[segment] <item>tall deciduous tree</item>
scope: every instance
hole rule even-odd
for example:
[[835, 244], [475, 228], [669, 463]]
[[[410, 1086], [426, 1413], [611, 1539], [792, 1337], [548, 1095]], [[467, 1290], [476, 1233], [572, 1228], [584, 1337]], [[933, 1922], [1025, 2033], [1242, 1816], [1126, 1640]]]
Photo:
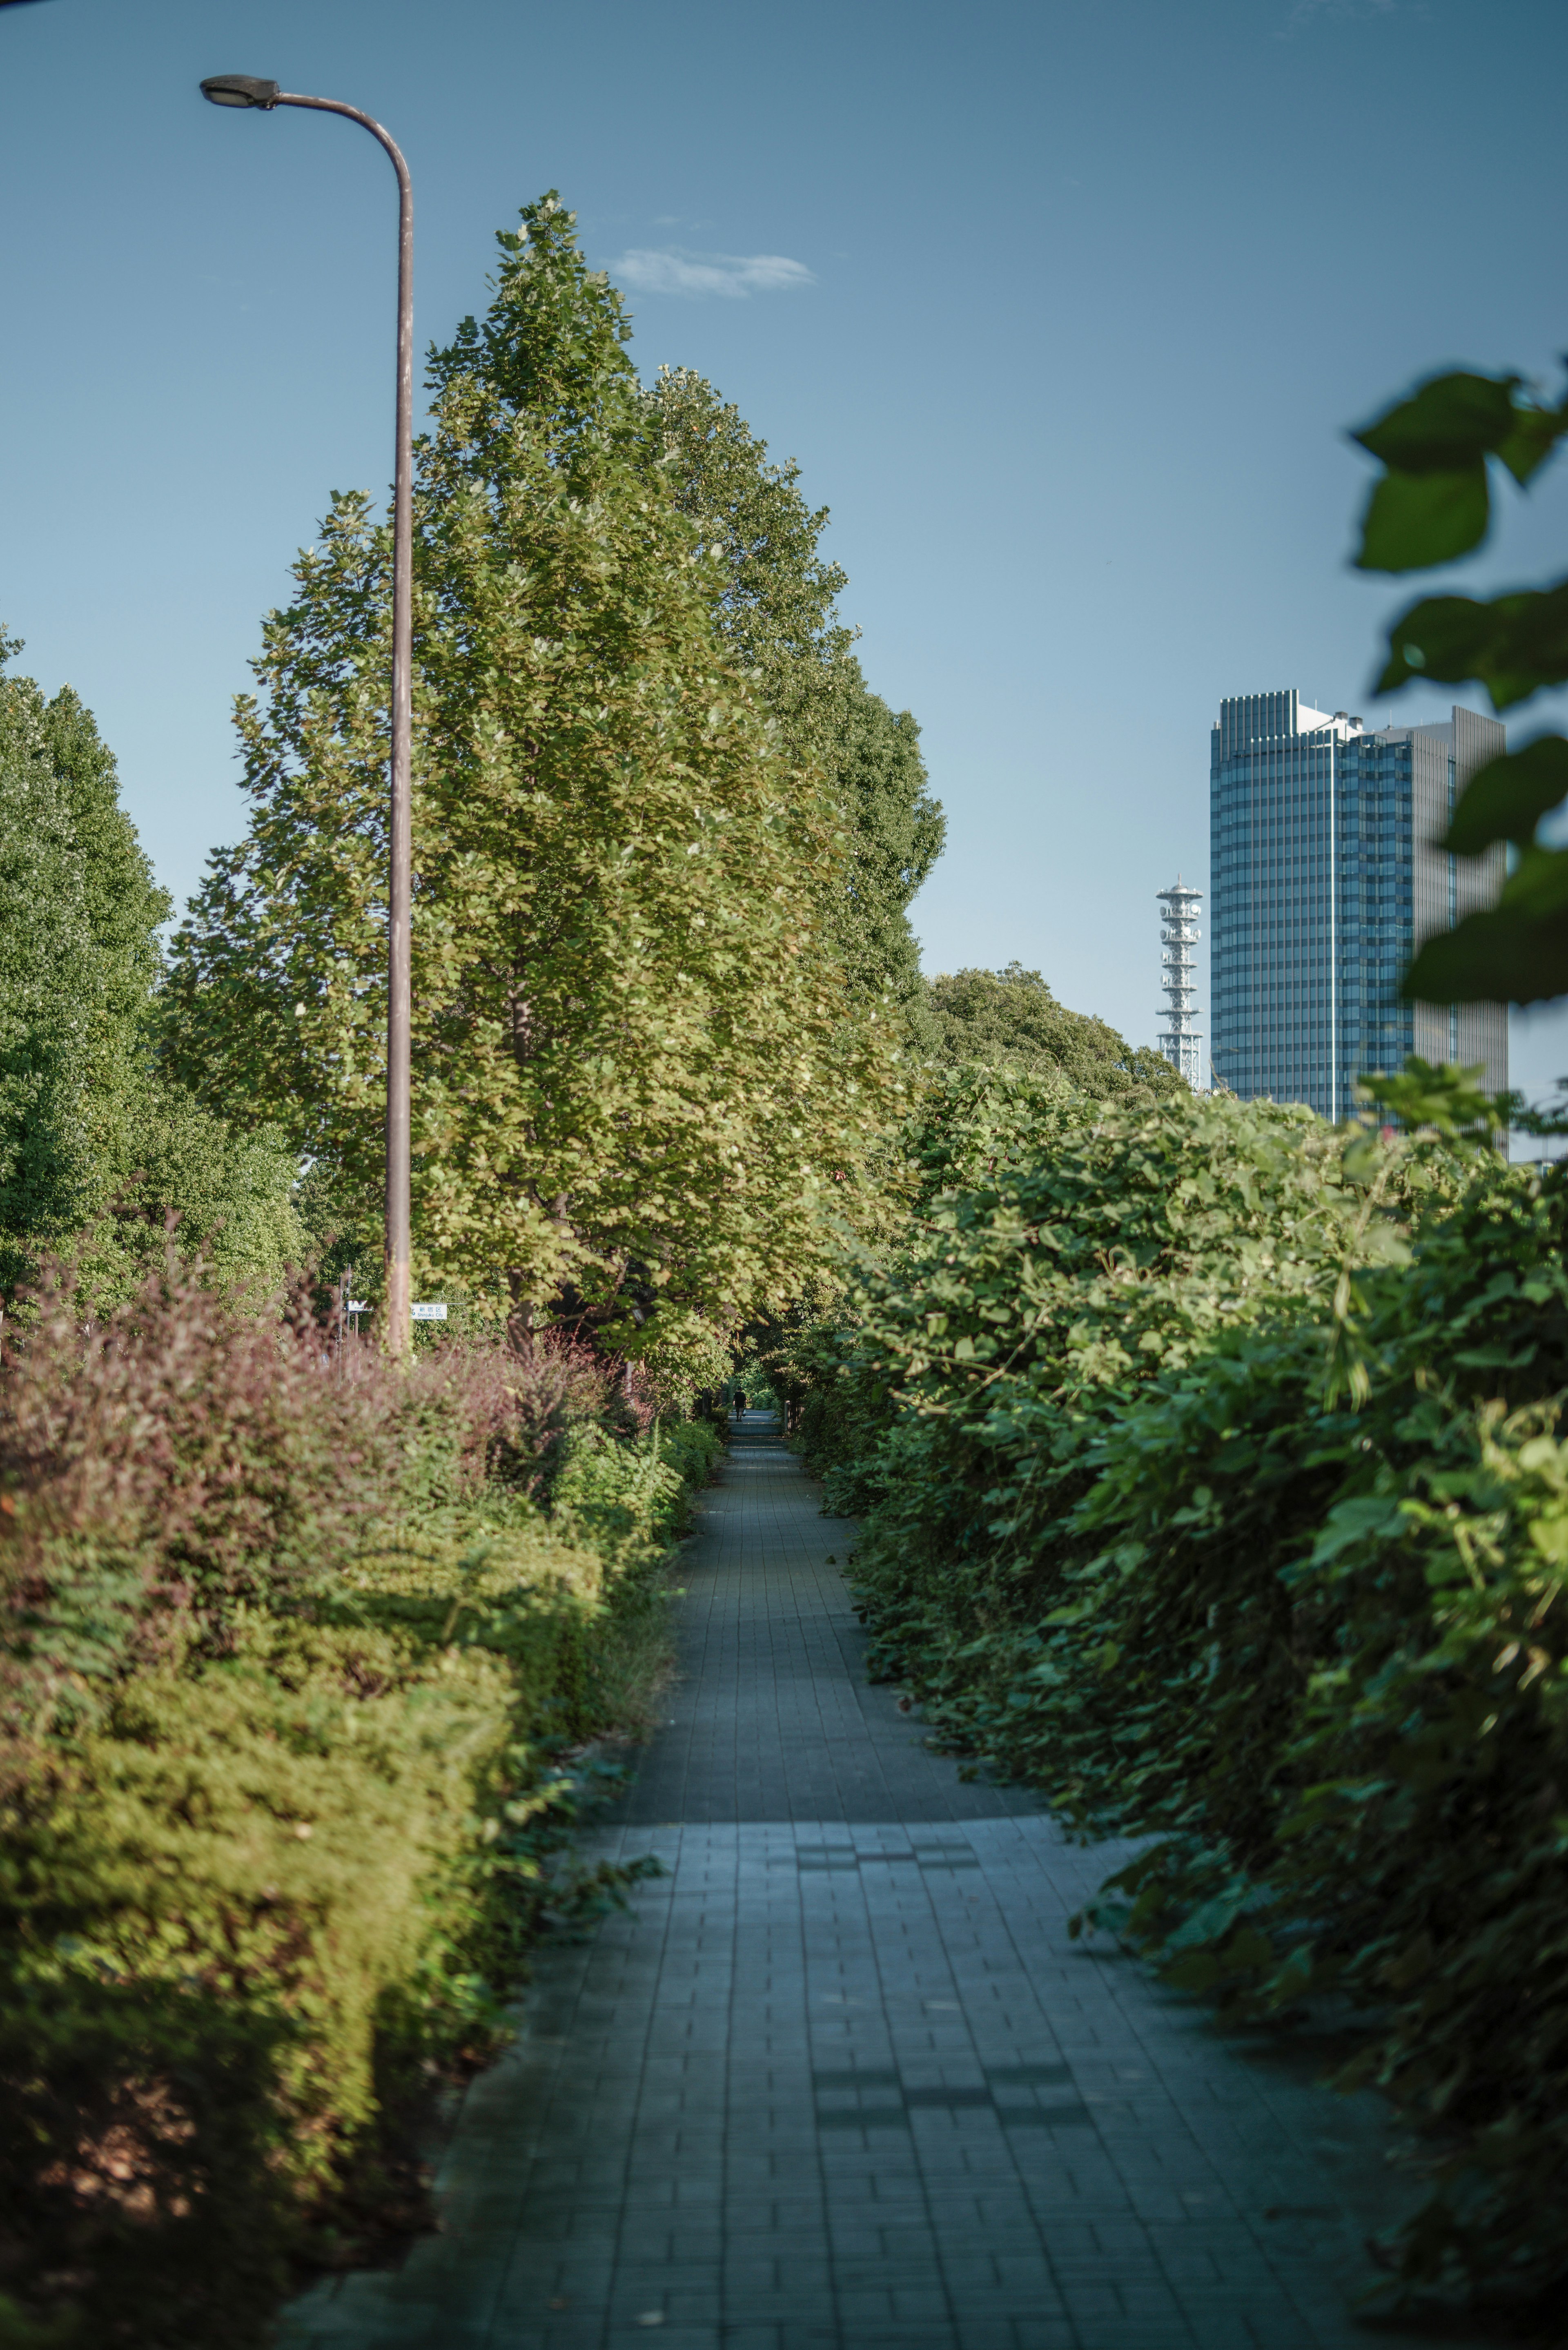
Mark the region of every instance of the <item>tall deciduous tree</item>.
[[907, 909], [940, 855], [945, 836], [945, 816], [929, 791], [917, 724], [909, 712], [898, 712], [863, 685], [857, 662], [850, 661], [850, 684], [836, 703], [837, 733], [828, 773], [837, 808], [851, 830], [852, 852], [846, 875], [823, 906], [824, 925], [860, 1000], [870, 1003], [888, 999], [898, 1009], [917, 1049], [934, 1054], [939, 1038]]
[[893, 1002], [922, 1047], [936, 1045], [907, 910], [942, 850], [946, 821], [929, 789], [916, 723], [870, 691], [852, 650], [855, 632], [839, 621], [835, 602], [847, 577], [819, 549], [828, 509], [810, 509], [798, 486], [800, 467], [793, 461], [777, 465], [734, 407], [692, 369], [664, 369], [646, 398], [657, 429], [656, 450], [682, 512], [691, 516], [721, 569], [717, 624], [722, 640], [776, 719], [794, 760], [822, 769], [850, 837], [851, 855], [821, 903], [822, 925], [862, 1003]]
[[[414, 1245], [423, 1276], [505, 1291], [517, 1326], [567, 1301], [605, 1319], [618, 1339], [694, 1311], [725, 1319], [791, 1292], [815, 1256], [821, 1202], [860, 1165], [898, 1075], [874, 1021], [846, 1022], [847, 986], [820, 942], [814, 910], [832, 889], [848, 847], [825, 793], [790, 764], [763, 711], [724, 659], [712, 620], [723, 583], [650, 453], [651, 421], [628, 356], [620, 296], [582, 261], [570, 215], [550, 196], [524, 210], [523, 234], [503, 233], [493, 302], [431, 360], [434, 426], [418, 457], [414, 837]], [[280, 1118], [368, 1218], [378, 1192], [382, 1146], [389, 542], [362, 496], [336, 499], [319, 545], [298, 560], [296, 601], [266, 624], [256, 697], [238, 708], [253, 816], [244, 842], [218, 857], [175, 946], [168, 993], [171, 1060], [192, 1084], [239, 1113]]]
[[1086, 1094], [1103, 1098], [1186, 1091], [1180, 1074], [1160, 1054], [1147, 1047], [1134, 1048], [1106, 1023], [1062, 1006], [1041, 974], [1013, 962], [998, 972], [972, 968], [937, 977], [930, 984], [932, 1011], [940, 1031], [941, 1056], [950, 1064], [971, 1062], [1035, 1073], [1058, 1072]]
[[[95, 1132], [106, 1098], [122, 1087], [156, 963], [155, 926], [169, 911], [118, 800], [114, 764], [88, 712], [68, 687], [50, 702], [30, 679], [0, 680], [0, 1223], [13, 1238], [54, 1236], [71, 1230], [89, 1212], [95, 1165]], [[0, 639], [0, 657], [9, 658], [20, 646]]]
[[[30, 678], [0, 679], [0, 1285], [12, 1288], [46, 1248], [67, 1248], [78, 1259], [90, 1295], [103, 1302], [127, 1289], [151, 1254], [163, 1250], [168, 1212], [182, 1218], [181, 1246], [207, 1252], [219, 1275], [265, 1284], [278, 1277], [301, 1240], [289, 1199], [296, 1169], [276, 1134], [238, 1138], [151, 1072], [146, 1030], [151, 994], [160, 966], [157, 930], [171, 910], [119, 799], [115, 762], [89, 712], [68, 686], [49, 701]], [[0, 659], [21, 649], [0, 636]]]

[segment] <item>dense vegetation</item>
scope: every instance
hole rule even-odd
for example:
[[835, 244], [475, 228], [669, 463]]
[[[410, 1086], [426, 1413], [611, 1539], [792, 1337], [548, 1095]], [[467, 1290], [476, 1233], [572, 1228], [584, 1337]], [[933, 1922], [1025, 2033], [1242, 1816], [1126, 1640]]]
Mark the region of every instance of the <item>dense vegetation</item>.
[[977, 1064], [1037, 1074], [1059, 1072], [1085, 1093], [1101, 1098], [1150, 1098], [1182, 1089], [1184, 1081], [1170, 1062], [1152, 1047], [1131, 1047], [1108, 1024], [1062, 1006], [1039, 971], [1027, 971], [1014, 961], [999, 972], [972, 968], [938, 976], [929, 983], [929, 999], [937, 1037], [937, 1059], [950, 1066]]
[[[219, 1280], [274, 1283], [303, 1254], [303, 1234], [291, 1198], [298, 1169], [281, 1135], [264, 1122], [241, 1136], [154, 1067], [147, 1031], [159, 964], [156, 929], [170, 910], [119, 801], [115, 764], [80, 699], [67, 687], [49, 702], [28, 678], [0, 678], [0, 1300], [38, 1266], [41, 1253], [71, 1240], [93, 1295], [126, 1295], [151, 1263], [162, 1263], [171, 1216], [182, 1253], [204, 1249]], [[0, 659], [22, 649], [0, 636]]]
[[[682, 507], [669, 451], [672, 423], [637, 383], [619, 295], [584, 264], [569, 213], [547, 197], [504, 236], [492, 307], [430, 360], [434, 429], [420, 444], [417, 484], [413, 960], [415, 1278], [491, 1297], [522, 1333], [564, 1312], [639, 1354], [696, 1321], [723, 1330], [761, 1303], [788, 1300], [819, 1256], [820, 1210], [830, 1185], [856, 1182], [901, 1080], [891, 1002], [847, 971], [828, 916], [852, 887], [857, 834], [807, 732], [779, 724], [755, 685], [730, 639], [732, 575]], [[317, 547], [299, 558], [296, 603], [268, 623], [257, 700], [239, 712], [254, 815], [245, 841], [219, 856], [175, 944], [166, 1000], [170, 1066], [218, 1112], [242, 1124], [274, 1121], [329, 1175], [347, 1221], [374, 1229], [382, 1146], [384, 785], [389, 546], [365, 498], [338, 499]]]
[[548, 198], [506, 237], [492, 308], [431, 359], [434, 421], [420, 459], [416, 820], [416, 1199], [420, 1263], [454, 1308], [402, 1371], [341, 1334], [326, 1274], [378, 1294], [389, 545], [365, 498], [340, 499], [265, 637], [260, 694], [238, 712], [254, 814], [245, 841], [218, 857], [165, 970], [157, 933], [169, 910], [119, 803], [113, 761], [77, 697], [0, 685], [0, 2340], [15, 2350], [116, 2341], [141, 2350], [261, 2341], [291, 2275], [366, 2256], [421, 2217], [415, 2128], [433, 2089], [488, 2054], [548, 1909], [614, 1896], [613, 1876], [580, 1882], [560, 1855], [601, 1738], [640, 1734], [667, 1662], [661, 1569], [718, 1442], [692, 1406], [724, 1377], [743, 1316], [788, 1304], [824, 1263], [826, 1198], [877, 1222], [883, 1131], [930, 1030], [905, 910], [942, 839], [913, 726], [866, 688], [796, 481], [697, 377], [637, 384], [618, 295], [585, 267], [568, 215]]
[[635, 1732], [663, 1650], [659, 1563], [718, 1446], [702, 1423], [661, 1424], [584, 1351], [442, 1347], [400, 1375], [368, 1349], [334, 1358], [304, 1298], [284, 1317], [239, 1312], [175, 1269], [96, 1320], [69, 1280], [37, 1294], [24, 1345], [5, 1360], [0, 1440], [0, 2173], [7, 2214], [0, 2330], [8, 2344], [261, 2342], [291, 2263], [348, 2261], [419, 2210], [409, 2131], [435, 2079], [493, 2049], [545, 1903], [574, 1898], [545, 1867], [572, 1814], [571, 1754], [603, 1730]]
[[[855, 1569], [879, 1669], [909, 1679], [940, 1734], [985, 1769], [1028, 1777], [1077, 1828], [1153, 1839], [1085, 1916], [1234, 2014], [1358, 2018], [1346, 2081], [1376, 2080], [1429, 2135], [1428, 2199], [1393, 2250], [1407, 2284], [1467, 2277], [1538, 2293], [1568, 2276], [1568, 1695], [1567, 1180], [1507, 1167], [1490, 1145], [1506, 1109], [1421, 1064], [1377, 1086], [1388, 1128], [1204, 1096], [1016, 963], [920, 982], [907, 909], [942, 845], [913, 721], [869, 691], [799, 483], [700, 376], [636, 380], [623, 312], [552, 196], [505, 236], [491, 308], [433, 355], [416, 509], [416, 1252], [462, 1313], [403, 1372], [339, 1336], [317, 1286], [324, 1253], [375, 1295], [382, 1082], [388, 536], [364, 496], [337, 498], [238, 711], [254, 813], [244, 841], [216, 857], [161, 981], [156, 931], [168, 910], [117, 800], [112, 761], [77, 697], [0, 683], [0, 2340], [18, 2350], [258, 2343], [291, 2269], [356, 2257], [419, 2203], [409, 2131], [429, 2086], [487, 2054], [546, 1903], [578, 1898], [551, 1866], [593, 1741], [638, 1728], [662, 1663], [660, 1565], [717, 1444], [690, 1409], [742, 1351], [863, 1534]], [[1430, 384], [1359, 437], [1386, 470], [1366, 517], [1363, 562], [1399, 570], [1467, 551], [1486, 527], [1490, 459], [1527, 480], [1568, 424], [1506, 378]], [[1552, 736], [1482, 771], [1454, 818], [1456, 853], [1506, 837], [1523, 852], [1503, 908], [1424, 951], [1412, 988], [1539, 995], [1563, 984], [1567, 858], [1534, 836], [1568, 782], [1568, 747]], [[1500, 708], [1563, 676], [1561, 588], [1482, 606], [1434, 598], [1396, 622], [1386, 677], [1484, 677]]]
[[1568, 1550], [1568, 1452], [1558, 1429], [1568, 1366], [1567, 1185], [1506, 1166], [1478, 1136], [1494, 1113], [1459, 1085], [1420, 1071], [1387, 1085], [1426, 1139], [1325, 1128], [1306, 1111], [1179, 1096], [1144, 1108], [1096, 1104], [1023, 1080], [952, 1088], [915, 1147], [924, 1182], [908, 1246], [891, 1262], [865, 1262], [839, 1337], [796, 1348], [808, 1458], [826, 1472], [831, 1506], [864, 1516], [854, 1575], [882, 1672], [909, 1679], [943, 1736], [994, 1770], [1031, 1779], [1082, 1829], [1160, 1836], [1092, 1913], [1163, 1963], [1174, 1983], [1271, 2015], [1331, 1996], [1366, 2013], [1365, 2041], [1346, 2079], [1376, 2079], [1437, 2137], [1433, 2196], [1398, 2248], [1407, 2282], [1467, 2272], [1541, 2286], [1568, 2269], [1568, 1992], [1561, 1965], [1568, 1838], [1568, 1617], [1556, 1604]]
[[916, 722], [869, 691], [852, 649], [855, 632], [838, 621], [834, 602], [846, 577], [818, 552], [827, 511], [808, 509], [797, 486], [799, 467], [774, 464], [736, 409], [691, 369], [665, 369], [647, 398], [656, 430], [651, 453], [719, 568], [715, 620], [721, 641], [779, 725], [797, 762], [821, 770], [847, 837], [848, 857], [829, 877], [818, 904], [824, 930], [859, 1003], [892, 1007], [915, 1044], [929, 1053], [940, 1049], [907, 909], [942, 850], [946, 819], [929, 792]]
[[[863, 1517], [854, 1575], [880, 1670], [908, 1679], [941, 1736], [990, 1769], [1032, 1781], [1080, 1832], [1152, 1838], [1076, 1925], [1117, 1932], [1182, 1987], [1249, 2018], [1355, 2020], [1345, 2085], [1375, 2080], [1425, 2134], [1426, 2199], [1386, 2251], [1403, 2286], [1469, 2285], [1559, 2306], [1568, 2262], [1568, 1461], [1561, 1419], [1568, 1379], [1568, 1174], [1508, 1166], [1493, 1144], [1521, 1107], [1417, 1061], [1374, 1084], [1387, 1125], [1329, 1129], [1305, 1110], [1167, 1091], [1161, 1099], [1018, 969], [937, 983], [933, 1008], [953, 1051], [985, 1064], [934, 1087], [905, 1137], [909, 1219], [894, 1244], [861, 1253], [836, 1321], [794, 1336], [779, 1366], [832, 1506]], [[1468, 553], [1489, 527], [1490, 459], [1526, 484], [1568, 430], [1568, 412], [1524, 396], [1518, 377], [1434, 380], [1355, 437], [1384, 467], [1363, 519], [1362, 565], [1401, 572]], [[1519, 855], [1498, 907], [1424, 944], [1406, 987], [1423, 997], [1536, 1000], [1568, 986], [1568, 853], [1537, 836], [1568, 788], [1568, 743], [1547, 735], [1481, 770], [1459, 806], [1445, 846], [1467, 855], [1506, 838]], [[1494, 599], [1427, 598], [1394, 620], [1382, 684], [1480, 679], [1500, 711], [1568, 676], [1562, 586]]]

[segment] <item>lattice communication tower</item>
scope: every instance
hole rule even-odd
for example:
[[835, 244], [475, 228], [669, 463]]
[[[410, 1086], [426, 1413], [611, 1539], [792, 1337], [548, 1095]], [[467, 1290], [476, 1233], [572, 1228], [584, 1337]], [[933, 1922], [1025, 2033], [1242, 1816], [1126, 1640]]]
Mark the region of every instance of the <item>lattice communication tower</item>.
[[1160, 1015], [1167, 1027], [1157, 1038], [1158, 1051], [1177, 1067], [1194, 1091], [1202, 1090], [1202, 1034], [1195, 1025], [1193, 947], [1201, 936], [1195, 921], [1203, 893], [1182, 885], [1179, 882], [1157, 894], [1161, 906], [1161, 940], [1162, 989], [1169, 1001]]

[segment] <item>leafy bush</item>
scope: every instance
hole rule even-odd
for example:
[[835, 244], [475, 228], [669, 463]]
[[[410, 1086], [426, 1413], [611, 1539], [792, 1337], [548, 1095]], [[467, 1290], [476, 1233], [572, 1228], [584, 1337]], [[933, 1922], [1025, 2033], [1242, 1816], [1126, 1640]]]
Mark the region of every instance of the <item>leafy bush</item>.
[[566, 1523], [591, 1530], [595, 1539], [613, 1551], [628, 1539], [641, 1540], [649, 1529], [667, 1537], [676, 1533], [683, 1517], [686, 1494], [691, 1482], [703, 1482], [722, 1450], [719, 1438], [705, 1423], [677, 1423], [667, 1429], [655, 1419], [645, 1440], [635, 1445], [591, 1423], [574, 1431], [556, 1492], [556, 1507]]
[[1560, 1960], [1568, 1924], [1568, 1753], [1563, 1742], [1568, 1623], [1557, 1603], [1568, 1553], [1566, 1187], [1464, 1142], [1477, 1106], [1459, 1080], [1422, 1070], [1382, 1085], [1412, 1132], [1334, 1134], [1302, 1111], [1179, 1099], [1147, 1114], [1049, 1112], [992, 1182], [926, 1197], [916, 1237], [897, 1266], [862, 1269], [854, 1333], [817, 1351], [842, 1401], [815, 1421], [834, 1505], [866, 1511], [856, 1576], [883, 1669], [909, 1676], [942, 1736], [1034, 1784], [1079, 1827], [1159, 1836], [1090, 1912], [1158, 1960], [1179, 1986], [1220, 1996], [1234, 2012], [1290, 2016], [1308, 1999], [1354, 2002], [1366, 2034], [1345, 2080], [1376, 2079], [1438, 2137], [1432, 2197], [1397, 2245], [1406, 2282], [1469, 2279], [1539, 2290], [1568, 2272], [1568, 1991]]
[[607, 1370], [580, 1349], [441, 1348], [400, 1373], [369, 1352], [337, 1357], [301, 1301], [282, 1319], [234, 1312], [173, 1267], [98, 1322], [67, 1280], [42, 1292], [0, 1375], [0, 1596], [4, 1602], [0, 1905], [0, 2173], [7, 2191], [12, 2331], [147, 2346], [260, 2342], [290, 2259], [334, 2256], [333, 2238], [375, 2227], [394, 2189], [399, 2120], [431, 2067], [472, 2061], [493, 2044], [547, 1890], [542, 1860], [571, 1799], [561, 1755], [635, 1711], [624, 1627], [658, 1620], [657, 1569], [713, 1450], [705, 1430], [640, 1431]]
[[[890, 1438], [900, 1466], [890, 1481], [862, 1448], [846, 1457], [827, 1437], [825, 1409], [807, 1414], [807, 1451], [840, 1502], [862, 1506], [879, 1481], [911, 1522], [902, 1532], [945, 1566], [950, 1542], [992, 1544], [989, 1515], [971, 1530], [969, 1488], [1012, 1476], [1008, 1528], [1012, 1547], [1092, 1471], [1093, 1448], [1114, 1413], [1161, 1367], [1173, 1368], [1220, 1330], [1249, 1325], [1282, 1297], [1312, 1297], [1345, 1263], [1399, 1244], [1395, 1226], [1363, 1188], [1346, 1180], [1334, 1139], [1304, 1112], [1244, 1107], [1227, 1097], [1178, 1096], [1160, 1107], [1105, 1105], [1019, 1080], [966, 1083], [910, 1137], [918, 1214], [909, 1244], [888, 1267], [866, 1260], [855, 1293], [837, 1414], [853, 1416], [863, 1436], [899, 1414], [915, 1432], [929, 1481], [911, 1489], [900, 1428]], [[960, 1524], [947, 1529], [939, 1495], [950, 1494]]]

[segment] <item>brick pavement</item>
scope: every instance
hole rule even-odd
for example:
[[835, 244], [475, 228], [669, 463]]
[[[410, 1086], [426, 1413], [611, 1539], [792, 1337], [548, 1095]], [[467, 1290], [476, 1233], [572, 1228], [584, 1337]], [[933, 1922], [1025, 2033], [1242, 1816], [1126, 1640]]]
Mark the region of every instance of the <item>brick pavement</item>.
[[1316, 2088], [1308, 2055], [1226, 2038], [1119, 1956], [1068, 1939], [1065, 1919], [1115, 1863], [1114, 1850], [1072, 1846], [1023, 1793], [963, 1783], [951, 1761], [928, 1754], [892, 1691], [864, 1684], [861, 1636], [836, 1571], [854, 1530], [818, 1514], [817, 1490], [776, 1446], [739, 1442], [687, 1555], [680, 1682], [631, 1796], [587, 1843], [588, 1858], [656, 1853], [667, 1869], [588, 1939], [540, 1955], [516, 2045], [469, 2090], [439, 2181], [443, 2232], [417, 2241], [400, 2272], [333, 2280], [295, 2303], [279, 2333], [285, 2350], [622, 2350], [656, 2338], [670, 2350], [1366, 2350], [1349, 2304], [1372, 2282], [1360, 2241], [1395, 2210], [1382, 2106]]

